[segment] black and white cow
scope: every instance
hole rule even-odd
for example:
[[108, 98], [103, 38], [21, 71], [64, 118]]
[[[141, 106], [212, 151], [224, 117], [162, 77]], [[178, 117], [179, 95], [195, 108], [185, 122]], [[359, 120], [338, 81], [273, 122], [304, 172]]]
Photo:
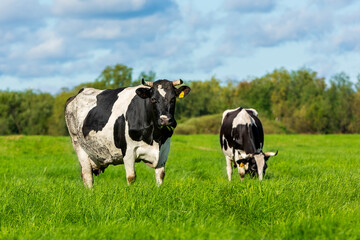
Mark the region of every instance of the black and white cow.
[[262, 150], [264, 143], [264, 135], [262, 125], [257, 116], [257, 111], [254, 109], [247, 109], [240, 107], [239, 109], [227, 110], [223, 113], [221, 129], [220, 130], [220, 141], [223, 152], [226, 158], [228, 179], [231, 181], [232, 169], [232, 164], [235, 168], [237, 165], [239, 174], [242, 180], [247, 172], [254, 176], [256, 173], [261, 181], [267, 167], [266, 162], [270, 156], [274, 156], [278, 153], [270, 152], [263, 153]]
[[80, 162], [82, 178], [85, 186], [92, 187], [93, 183], [93, 174], [97, 175], [111, 164], [115, 165], [124, 164], [126, 172], [126, 177], [129, 184], [135, 181], [136, 177], [135, 168], [135, 162], [143, 161], [155, 170], [155, 176], [158, 184], [162, 184], [165, 174], [165, 167], [170, 147], [170, 139], [177, 124], [174, 117], [176, 98], [184, 98], [190, 91], [190, 87], [184, 86], [175, 89], [175, 86], [182, 84], [182, 80], [171, 81], [165, 80], [159, 80], [155, 82], [148, 82], [143, 80], [141, 86], [104, 90], [100, 90], [92, 88], [81, 89], [77, 95], [68, 99], [65, 109], [65, 118], [69, 133], [72, 139], [73, 146]]

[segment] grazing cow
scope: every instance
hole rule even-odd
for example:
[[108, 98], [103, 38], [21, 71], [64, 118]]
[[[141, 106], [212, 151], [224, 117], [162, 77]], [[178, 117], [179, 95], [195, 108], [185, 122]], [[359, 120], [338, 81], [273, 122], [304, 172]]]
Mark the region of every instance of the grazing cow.
[[270, 156], [274, 156], [278, 153], [270, 152], [262, 152], [264, 141], [264, 135], [262, 125], [259, 119], [258, 119], [256, 110], [252, 109], [247, 109], [240, 107], [239, 109], [227, 110], [223, 113], [222, 123], [220, 133], [220, 141], [223, 152], [226, 158], [228, 179], [231, 181], [232, 169], [232, 165], [237, 168], [242, 181], [246, 172], [248, 172], [252, 175], [258, 174], [259, 180], [262, 180], [263, 176], [267, 167], [266, 162]]
[[126, 172], [126, 177], [129, 184], [135, 181], [136, 177], [135, 168], [135, 162], [143, 161], [155, 170], [156, 183], [160, 185], [163, 181], [165, 174], [164, 169], [170, 147], [170, 139], [177, 124], [174, 117], [176, 98], [184, 98], [191, 90], [188, 86], [174, 87], [183, 83], [181, 79], [176, 81], [160, 80], [153, 82], [142, 81], [143, 86], [119, 88], [118, 89], [100, 90], [92, 88], [81, 89], [77, 95], [68, 99], [65, 109], [65, 119], [71, 139], [81, 167], [81, 175], [85, 186], [92, 188], [93, 182], [93, 174], [97, 175], [111, 164], [115, 165], [124, 164]]

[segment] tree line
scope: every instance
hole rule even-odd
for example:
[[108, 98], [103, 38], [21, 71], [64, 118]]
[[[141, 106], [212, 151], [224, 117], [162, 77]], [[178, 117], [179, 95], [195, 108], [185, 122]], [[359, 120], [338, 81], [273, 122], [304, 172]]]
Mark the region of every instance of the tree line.
[[[261, 117], [278, 122], [293, 132], [300, 133], [360, 133], [360, 74], [355, 85], [351, 82], [349, 76], [344, 73], [337, 74], [327, 80], [310, 69], [302, 68], [295, 71], [289, 71], [285, 69], [277, 69], [261, 77], [250, 78], [239, 82], [229, 81], [225, 84], [215, 77], [205, 81], [185, 81], [187, 85], [191, 87], [191, 93], [184, 99], [178, 101], [176, 107], [176, 119], [180, 122], [190, 118], [223, 112], [224, 110], [241, 106], [255, 108]], [[102, 72], [97, 79], [91, 82], [81, 84], [71, 89], [63, 88], [56, 96], [34, 90], [18, 91], [0, 91], [0, 135], [16, 134], [39, 135], [68, 135], [64, 119], [64, 106], [67, 99], [72, 96], [76, 95], [79, 90], [84, 87], [92, 87], [100, 89], [114, 88], [140, 85], [142, 77], [148, 81], [155, 81], [156, 74], [151, 71], [147, 73], [143, 71], [136, 79], [132, 78], [132, 69], [124, 65], [118, 64], [114, 66], [107, 66]]]

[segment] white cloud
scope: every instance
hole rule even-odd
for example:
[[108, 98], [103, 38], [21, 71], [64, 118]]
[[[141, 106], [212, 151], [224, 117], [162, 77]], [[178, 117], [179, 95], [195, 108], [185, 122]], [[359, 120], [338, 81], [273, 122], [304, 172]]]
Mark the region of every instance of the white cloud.
[[115, 27], [109, 26], [97, 26], [90, 29], [85, 29], [79, 33], [79, 37], [81, 38], [90, 39], [97, 39], [102, 40], [100, 39], [108, 40], [112, 40], [122, 38], [120, 37], [124, 34], [121, 28], [122, 27], [113, 28]]
[[[240, 49], [247, 48], [268, 47], [277, 46], [284, 43], [294, 41], [300, 41], [312, 39], [318, 39], [333, 28], [332, 18], [332, 14], [327, 12], [320, 15], [315, 11], [311, 11], [308, 9], [297, 9], [288, 11], [278, 16], [257, 16], [248, 18], [244, 20], [239, 20], [237, 24], [228, 25], [230, 26], [224, 38], [225, 46], [227, 47], [222, 46], [222, 48], [231, 48], [225, 52], [232, 53], [231, 49], [237, 49], [240, 45]], [[235, 50], [234, 54], [239, 54]], [[229, 21], [233, 21], [232, 17]]]
[[27, 52], [27, 57], [30, 59], [51, 59], [61, 57], [63, 56], [64, 47], [63, 44], [64, 42], [62, 38], [58, 38], [54, 37], [48, 39], [33, 47]]

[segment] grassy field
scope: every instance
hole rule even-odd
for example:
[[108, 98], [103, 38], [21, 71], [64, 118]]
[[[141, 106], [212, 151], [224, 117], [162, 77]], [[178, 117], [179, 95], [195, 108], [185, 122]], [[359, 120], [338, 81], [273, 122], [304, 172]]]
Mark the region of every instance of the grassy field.
[[20, 136], [0, 137], [0, 239], [360, 239], [360, 135], [268, 135], [265, 139], [265, 151], [279, 150], [279, 155], [269, 160], [267, 173], [263, 182], [247, 177], [241, 182], [235, 171], [231, 183], [227, 182], [224, 157], [219, 146], [218, 135], [177, 135], [172, 138], [172, 144], [166, 170], [165, 183], [159, 189], [155, 184], [154, 170], [141, 163], [136, 164], [137, 180], [135, 184], [127, 186], [123, 166], [110, 166], [104, 173], [95, 178], [94, 190], [88, 190], [83, 187], [77, 160], [68, 137]]

